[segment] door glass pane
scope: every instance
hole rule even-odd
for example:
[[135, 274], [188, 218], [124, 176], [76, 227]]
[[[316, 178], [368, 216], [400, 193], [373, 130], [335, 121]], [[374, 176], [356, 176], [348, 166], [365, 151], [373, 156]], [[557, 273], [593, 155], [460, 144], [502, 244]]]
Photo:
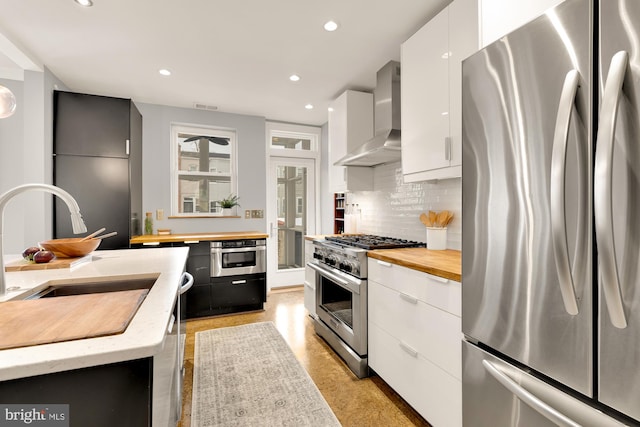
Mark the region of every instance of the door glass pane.
[[307, 199], [307, 168], [279, 165], [276, 170], [277, 176], [277, 200], [278, 222], [278, 270], [296, 268], [304, 267], [304, 237], [306, 233]]

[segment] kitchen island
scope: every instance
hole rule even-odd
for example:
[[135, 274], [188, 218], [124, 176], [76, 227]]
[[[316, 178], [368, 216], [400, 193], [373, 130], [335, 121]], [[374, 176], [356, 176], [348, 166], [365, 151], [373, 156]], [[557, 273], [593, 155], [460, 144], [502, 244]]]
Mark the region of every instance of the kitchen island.
[[[114, 335], [9, 349], [0, 351], [0, 402], [5, 403], [31, 403], [70, 404], [72, 420], [82, 405], [97, 411], [91, 425], [101, 425], [96, 418], [108, 419], [102, 411], [116, 412], [115, 408], [121, 408], [122, 414], [117, 414], [120, 425], [126, 425], [127, 401], [134, 402], [144, 418], [150, 421], [153, 406], [153, 421], [157, 416], [156, 412], [166, 409], [156, 402], [160, 392], [172, 393], [173, 385], [157, 390], [156, 372], [161, 355], [164, 360], [169, 338], [177, 338], [167, 333], [171, 329], [180, 280], [188, 254], [188, 248], [160, 248], [142, 251], [131, 250], [96, 251], [92, 255], [92, 260], [71, 269], [59, 269], [10, 272], [6, 273], [8, 289], [19, 288], [4, 295], [1, 301], [19, 298], [21, 294], [52, 281], [60, 281], [80, 283], [105, 278], [132, 279], [158, 277], [123, 333]], [[13, 397], [19, 393], [19, 389], [27, 390], [34, 385], [39, 388], [41, 381], [54, 391], [46, 395], [47, 401], [37, 400], [16, 402]], [[116, 386], [137, 391], [121, 396], [110, 396], [114, 402], [101, 398], [102, 393], [110, 393], [109, 386], [111, 379]], [[84, 398], [81, 406], [67, 400], [73, 398], [74, 393]], [[133, 384], [114, 380], [123, 373]], [[168, 355], [170, 363], [175, 362], [175, 352]]]

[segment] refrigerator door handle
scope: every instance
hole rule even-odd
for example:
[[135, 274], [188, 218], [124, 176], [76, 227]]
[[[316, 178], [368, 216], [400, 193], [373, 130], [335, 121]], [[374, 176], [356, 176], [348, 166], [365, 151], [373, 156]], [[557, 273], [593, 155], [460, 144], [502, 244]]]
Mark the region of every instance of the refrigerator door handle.
[[561, 94], [557, 115], [554, 135], [551, 166], [550, 204], [553, 252], [557, 269], [561, 293], [566, 311], [571, 315], [577, 315], [579, 311], [576, 296], [574, 281], [571, 271], [567, 238], [565, 204], [566, 158], [570, 123], [579, 80], [579, 74], [577, 70], [573, 69], [566, 74]]
[[622, 86], [628, 65], [628, 53], [624, 51], [619, 51], [612, 58], [610, 68], [605, 84], [602, 100], [596, 145], [594, 177], [594, 199], [595, 231], [604, 297], [610, 316], [612, 324], [616, 327], [622, 329], [627, 327], [627, 323], [620, 288], [613, 233], [612, 170], [615, 131], [617, 119], [619, 101], [622, 91]]
[[543, 401], [522, 387], [504, 373], [491, 362], [483, 359], [482, 363], [486, 371], [502, 385], [523, 402], [540, 414], [554, 423], [559, 426], [566, 427], [582, 427], [577, 423]]

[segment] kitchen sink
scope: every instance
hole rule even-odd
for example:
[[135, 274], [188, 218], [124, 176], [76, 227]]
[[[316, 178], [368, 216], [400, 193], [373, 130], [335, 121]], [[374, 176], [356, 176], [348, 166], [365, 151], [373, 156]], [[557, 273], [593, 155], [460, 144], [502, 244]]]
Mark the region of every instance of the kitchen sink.
[[123, 291], [145, 289], [150, 290], [157, 280], [157, 276], [150, 277], [147, 276], [143, 277], [129, 277], [116, 279], [112, 278], [104, 280], [97, 280], [82, 282], [51, 281], [13, 298], [15, 300], [27, 300], [65, 296], [81, 295], [99, 293]]

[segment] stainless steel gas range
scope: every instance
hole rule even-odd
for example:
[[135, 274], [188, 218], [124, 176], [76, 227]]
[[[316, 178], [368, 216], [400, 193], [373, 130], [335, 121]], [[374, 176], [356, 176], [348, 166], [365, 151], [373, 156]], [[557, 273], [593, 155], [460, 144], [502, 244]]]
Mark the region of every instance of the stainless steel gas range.
[[314, 321], [314, 329], [343, 359], [349, 367], [360, 379], [369, 376], [367, 353], [368, 349], [367, 332], [367, 251], [374, 249], [390, 249], [408, 247], [424, 247], [423, 243], [386, 237], [367, 235], [340, 235], [314, 240], [314, 251], [313, 258], [307, 265], [316, 272], [316, 317]]

